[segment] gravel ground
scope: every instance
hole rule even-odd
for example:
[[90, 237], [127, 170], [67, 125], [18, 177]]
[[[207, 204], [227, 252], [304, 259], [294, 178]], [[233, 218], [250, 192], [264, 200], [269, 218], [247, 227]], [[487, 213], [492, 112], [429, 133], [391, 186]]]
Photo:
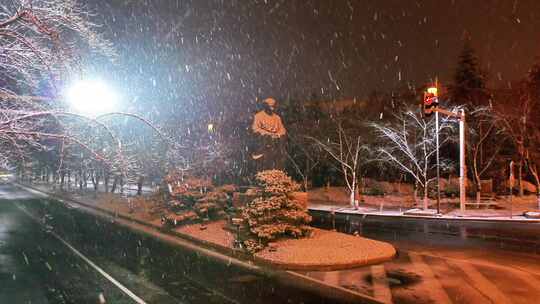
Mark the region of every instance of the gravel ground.
[[[276, 250], [272, 250], [268, 247], [254, 256], [256, 261], [286, 269], [305, 270], [331, 270], [346, 269], [378, 263], [393, 258], [396, 252], [393, 246], [387, 243], [341, 233], [323, 230], [315, 228], [311, 237], [299, 239], [284, 239], [276, 241], [273, 246]], [[234, 234], [224, 229], [226, 221], [218, 221], [207, 224], [204, 230], [200, 230], [201, 224], [186, 225], [176, 229], [176, 231], [222, 246], [233, 248]]]
[[284, 239], [277, 242], [275, 246], [277, 250], [271, 251], [268, 247], [254, 256], [276, 266], [280, 266], [284, 268], [291, 269], [331, 270], [346, 269], [373, 264], [389, 260], [395, 256], [396, 252], [393, 246], [387, 243], [356, 236], [330, 231], [318, 229], [314, 229], [313, 235], [309, 238], [295, 239]]

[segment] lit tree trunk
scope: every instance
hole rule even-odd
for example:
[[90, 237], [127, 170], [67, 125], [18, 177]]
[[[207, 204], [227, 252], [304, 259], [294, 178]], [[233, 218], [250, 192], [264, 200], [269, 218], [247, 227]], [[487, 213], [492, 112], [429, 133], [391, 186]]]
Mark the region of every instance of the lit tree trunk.
[[344, 168], [346, 167], [342, 165], [342, 168], [346, 182], [350, 192], [349, 197], [349, 202], [351, 207], [353, 208], [355, 207], [354, 196], [355, 185], [354, 184], [354, 172], [352, 178], [352, 184], [349, 180], [347, 168]]
[[89, 188], [88, 187], [88, 179], [89, 175], [85, 169], [83, 172], [83, 176], [84, 184], [83, 184], [85, 189]]
[[108, 193], [109, 192], [109, 188], [110, 176], [108, 172], [105, 172], [104, 175], [104, 179], [105, 193]]
[[124, 176], [120, 177], [120, 193], [123, 194], [124, 192], [124, 181], [123, 177]]
[[97, 192], [99, 187], [100, 177], [100, 176], [97, 170], [94, 170], [92, 176], [92, 182], [94, 187], [94, 191]]
[[476, 155], [475, 156], [473, 159], [473, 168], [476, 186], [476, 203], [479, 204], [481, 200], [481, 180], [479, 175], [478, 172], [477, 164]]
[[118, 176], [115, 176], [113, 182], [111, 190], [111, 193], [114, 193], [117, 187], [118, 182], [119, 178]]
[[357, 186], [357, 181], [359, 168], [361, 168], [360, 161], [360, 153], [363, 148], [361, 145], [361, 140], [360, 136], [355, 137], [348, 137], [344, 130], [343, 130], [339, 124], [338, 129], [339, 142], [331, 144], [324, 143], [317, 139], [314, 139], [320, 147], [324, 149], [340, 166], [340, 170], [343, 175], [346, 185], [349, 191], [350, 199], [349, 197], [350, 205], [354, 208], [358, 207], [355, 202], [355, 194]]
[[137, 183], [137, 195], [142, 195], [142, 190], [144, 178], [143, 176], [140, 176]]
[[535, 180], [537, 196], [537, 201], [538, 207], [540, 210], [540, 179], [537, 165], [535, 164], [531, 165], [529, 165], [529, 169]]
[[63, 189], [64, 184], [65, 174], [66, 173], [62, 172], [60, 174], [60, 188]]
[[84, 176], [83, 176], [84, 174], [82, 169], [80, 169], [79, 172], [79, 188], [82, 192], [83, 188], [83, 182]]
[[523, 157], [521, 157], [518, 167], [518, 177], [519, 191], [518, 195], [521, 196], [525, 195], [524, 194], [524, 191], [522, 177], [523, 159]]
[[305, 172], [303, 175], [304, 192], [308, 192], [308, 182], [310, 170], [309, 158], [306, 157], [305, 168]]
[[427, 210], [429, 206], [428, 205], [429, 200], [428, 195], [428, 183], [426, 182], [424, 186], [424, 192], [423, 205], [423, 209], [426, 210]]
[[350, 197], [350, 203], [351, 207], [356, 209], [358, 208], [358, 204], [357, 206], [355, 198], [356, 190], [356, 178], [354, 174], [353, 175], [352, 180], [350, 184], [349, 183]]

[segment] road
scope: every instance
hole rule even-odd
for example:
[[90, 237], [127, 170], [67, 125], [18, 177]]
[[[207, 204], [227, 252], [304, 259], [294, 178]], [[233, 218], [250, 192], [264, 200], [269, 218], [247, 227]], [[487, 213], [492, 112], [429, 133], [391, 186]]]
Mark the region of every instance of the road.
[[[223, 266], [121, 229], [109, 222], [103, 222], [64, 206], [6, 185], [0, 185], [0, 303], [318, 303], [331, 302], [278, 285], [268, 279], [255, 276], [238, 269]], [[517, 251], [503, 243], [465, 238], [461, 236], [435, 233], [426, 229], [401, 230], [358, 227], [358, 219], [337, 220], [336, 229], [350, 233], [359, 232], [365, 236], [394, 243], [400, 255], [394, 260], [383, 264], [337, 272], [305, 272], [308, 276], [367, 294], [387, 303], [535, 303], [540, 296], [540, 265], [536, 248], [527, 248], [528, 243], [520, 244]], [[535, 230], [527, 229], [529, 235]]]
[[[403, 225], [374, 224], [369, 227], [358, 225], [363, 220], [359, 217], [338, 218], [333, 226], [330, 221], [322, 222], [319, 218], [316, 224], [321, 227], [330, 228], [334, 227], [338, 230], [349, 233], [359, 233], [364, 236], [392, 243], [398, 250], [398, 258], [383, 264], [340, 272], [309, 272], [304, 274], [317, 278], [335, 282], [334, 284], [360, 291], [389, 303], [537, 303], [540, 298], [540, 267], [538, 250], [535, 246], [535, 240], [540, 236], [540, 232], [537, 228], [535, 237], [531, 229], [520, 228], [528, 239], [523, 242], [518, 242], [514, 239], [509, 243], [497, 238], [490, 238], [486, 233], [485, 238], [467, 238], [460, 234], [438, 233], [426, 227], [422, 228], [422, 219], [415, 226], [408, 222], [409, 229], [403, 229]], [[511, 226], [503, 227], [499, 224], [493, 224], [488, 231], [494, 235], [508, 235], [513, 230]], [[468, 231], [478, 230], [478, 225], [472, 224], [473, 228]], [[487, 233], [484, 226], [482, 232]]]
[[334, 301], [277, 282], [267, 277], [263, 277], [231, 265], [225, 265], [193, 252], [184, 251], [180, 248], [134, 232], [117, 225], [110, 220], [100, 219], [78, 210], [77, 206], [65, 204], [32, 194], [9, 185], [0, 185], [0, 303], [164, 303], [252, 303], [256, 304], [277, 303], [334, 303]]
[[[20, 202], [31, 198], [30, 194], [0, 185], [0, 303], [145, 303], [136, 295], [123, 285], [117, 286], [117, 281], [106, 272], [101, 273], [93, 267], [92, 262], [78, 256], [69, 245], [52, 231], [52, 227], [45, 222], [52, 217], [37, 219], [32, 217]], [[127, 269], [117, 268], [114, 272], [115, 276], [119, 277], [130, 283], [130, 287], [144, 293], [146, 299], [157, 300], [161, 303], [182, 303], [158, 287], [148, 282], [143, 282], [128, 278]]]

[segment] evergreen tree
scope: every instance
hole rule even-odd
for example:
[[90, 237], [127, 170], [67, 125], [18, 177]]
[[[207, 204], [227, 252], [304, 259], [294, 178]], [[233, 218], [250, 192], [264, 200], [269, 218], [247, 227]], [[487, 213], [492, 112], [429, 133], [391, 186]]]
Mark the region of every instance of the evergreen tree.
[[451, 98], [454, 104], [459, 105], [470, 105], [474, 106], [483, 105], [487, 105], [489, 98], [489, 94], [486, 88], [485, 81], [485, 77], [479, 66], [479, 61], [470, 43], [470, 40], [466, 40], [462, 51], [459, 57], [457, 68], [454, 77], [454, 82], [451, 88]]
[[263, 249], [271, 241], [285, 237], [293, 237], [298, 238], [308, 236], [312, 230], [308, 225], [312, 219], [307, 210], [307, 206], [303, 205], [291, 196], [292, 192], [298, 190], [299, 187], [285, 172], [278, 170], [267, 170], [256, 173], [256, 180], [258, 187], [258, 196], [241, 210], [241, 218], [245, 221], [243, 222], [250, 234], [250, 238], [244, 241], [243, 244], [248, 252], [254, 253]]

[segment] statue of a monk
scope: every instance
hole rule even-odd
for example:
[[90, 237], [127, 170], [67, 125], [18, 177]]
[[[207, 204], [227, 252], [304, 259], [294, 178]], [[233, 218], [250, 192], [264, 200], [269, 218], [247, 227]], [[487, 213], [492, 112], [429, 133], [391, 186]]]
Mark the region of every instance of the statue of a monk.
[[251, 156], [255, 164], [257, 172], [264, 170], [277, 169], [283, 170], [285, 162], [285, 142], [287, 132], [282, 122], [281, 118], [275, 111], [277, 103], [275, 99], [271, 98], [267, 98], [263, 102], [264, 109], [255, 114], [252, 126], [252, 131], [254, 135], [255, 144]]

